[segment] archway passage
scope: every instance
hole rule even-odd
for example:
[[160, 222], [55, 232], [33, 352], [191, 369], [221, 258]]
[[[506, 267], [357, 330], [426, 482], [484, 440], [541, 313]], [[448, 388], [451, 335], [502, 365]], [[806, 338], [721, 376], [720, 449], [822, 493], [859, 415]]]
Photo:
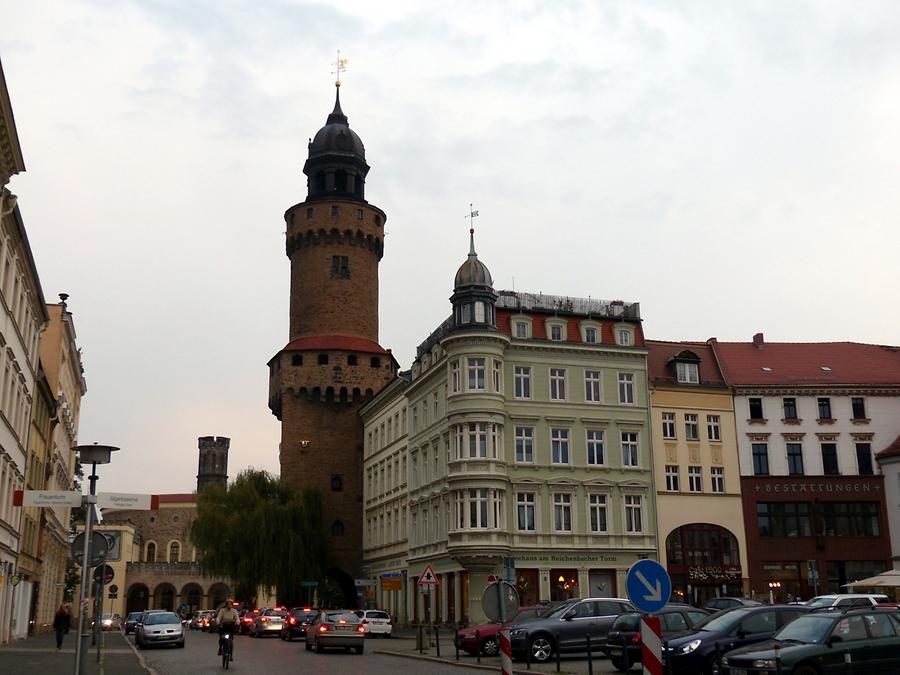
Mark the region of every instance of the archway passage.
[[126, 604], [126, 614], [134, 612], [143, 611], [149, 608], [148, 604], [149, 598], [149, 590], [147, 586], [143, 584], [135, 584], [127, 591]]
[[229, 587], [222, 583], [214, 583], [209, 589], [207, 594], [209, 602], [209, 608], [214, 609], [219, 609], [230, 596], [231, 592]]
[[666, 538], [667, 569], [672, 580], [673, 601], [702, 605], [714, 597], [743, 595], [739, 545], [736, 537], [726, 528], [711, 523], [691, 523], [675, 529]]
[[[333, 582], [329, 585], [336, 587], [342, 597], [344, 608], [353, 609], [359, 607], [359, 599], [353, 577], [340, 568], [335, 567], [330, 569], [326, 573], [327, 581]], [[331, 599], [332, 604], [337, 604], [337, 599]]]
[[175, 589], [171, 584], [165, 583], [161, 583], [154, 589], [153, 598], [153, 609], [163, 609], [169, 611], [174, 611], [175, 607]]
[[189, 612], [193, 612], [199, 609], [204, 609], [201, 605], [203, 598], [203, 591], [199, 584], [194, 583], [190, 583], [185, 585], [180, 594], [181, 600], [181, 605]]

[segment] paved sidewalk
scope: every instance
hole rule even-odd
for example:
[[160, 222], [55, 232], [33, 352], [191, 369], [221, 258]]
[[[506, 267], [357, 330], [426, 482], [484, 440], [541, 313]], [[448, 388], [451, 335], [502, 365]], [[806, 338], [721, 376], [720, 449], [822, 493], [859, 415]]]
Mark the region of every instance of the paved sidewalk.
[[[75, 660], [76, 631], [72, 630], [65, 637], [61, 651], [56, 649], [54, 633], [50, 633], [16, 641], [0, 646], [0, 673], [28, 674], [29, 673], [54, 674], [75, 672]], [[85, 675], [146, 675], [147, 671], [142, 664], [142, 660], [121, 632], [106, 632], [102, 634], [104, 639], [100, 662], [98, 663], [96, 646], [90, 649], [86, 659]]]

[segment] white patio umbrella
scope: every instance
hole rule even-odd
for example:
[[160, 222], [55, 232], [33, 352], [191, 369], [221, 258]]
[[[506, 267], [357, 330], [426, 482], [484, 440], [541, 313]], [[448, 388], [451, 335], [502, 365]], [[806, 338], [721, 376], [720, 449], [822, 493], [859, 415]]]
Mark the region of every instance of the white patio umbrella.
[[889, 570], [875, 576], [845, 584], [841, 587], [847, 588], [862, 587], [866, 588], [875, 587], [900, 587], [900, 570]]

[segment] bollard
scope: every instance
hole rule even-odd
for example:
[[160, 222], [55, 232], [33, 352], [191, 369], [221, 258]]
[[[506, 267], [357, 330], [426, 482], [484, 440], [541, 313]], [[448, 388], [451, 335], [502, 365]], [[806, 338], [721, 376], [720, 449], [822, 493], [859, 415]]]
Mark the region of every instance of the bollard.
[[556, 672], [561, 672], [561, 651], [559, 645], [559, 631], [556, 631], [555, 638], [556, 667]]
[[531, 659], [530, 661], [531, 653], [528, 647], [528, 641], [526, 636], [526, 646], [525, 653], [526, 665], [526, 669], [530, 671], [531, 669]]
[[776, 668], [776, 675], [783, 675], [782, 663], [781, 659], [780, 650], [780, 646], [776, 644], [774, 647], [775, 660]]
[[435, 639], [436, 656], [439, 658], [441, 657], [440, 646], [438, 627], [439, 626], [435, 625], [433, 627]]
[[455, 660], [459, 662], [459, 637], [458, 628], [455, 634], [454, 642], [455, 650]]
[[481, 652], [482, 648], [480, 638], [480, 631], [476, 629], [475, 633], [476, 649], [476, 655], [477, 663], [480, 664], [481, 662]]
[[586, 635], [587, 658], [588, 662], [588, 675], [593, 675], [592, 653], [591, 646], [591, 640], [590, 635], [588, 632]]
[[508, 629], [503, 629], [498, 631], [497, 635], [500, 657], [500, 661], [501, 675], [512, 675], [513, 673], [510, 634]]
[[668, 655], [668, 640], [662, 642], [662, 657], [665, 675], [671, 675], [671, 659]]
[[844, 672], [848, 675], [853, 675], [854, 670], [853, 665], [851, 652], [848, 650], [844, 650], [844, 663], [846, 667]]

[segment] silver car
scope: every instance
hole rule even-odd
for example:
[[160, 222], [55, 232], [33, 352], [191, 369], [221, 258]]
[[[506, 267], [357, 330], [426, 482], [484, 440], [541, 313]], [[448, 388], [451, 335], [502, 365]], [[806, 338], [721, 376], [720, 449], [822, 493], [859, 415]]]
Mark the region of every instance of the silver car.
[[142, 623], [138, 624], [135, 634], [135, 640], [139, 648], [143, 649], [155, 645], [173, 645], [180, 648], [184, 648], [185, 644], [184, 628], [181, 620], [174, 612], [153, 612], [145, 615]]
[[316, 620], [308, 629], [306, 635], [305, 647], [307, 651], [323, 652], [327, 648], [342, 648], [349, 652], [352, 648], [358, 654], [363, 654], [365, 636], [364, 629], [357, 614], [352, 610], [326, 610], [320, 612]]
[[278, 608], [267, 608], [262, 610], [256, 617], [250, 627], [249, 632], [250, 637], [261, 637], [265, 635], [271, 635], [280, 636], [287, 610], [279, 606]]

